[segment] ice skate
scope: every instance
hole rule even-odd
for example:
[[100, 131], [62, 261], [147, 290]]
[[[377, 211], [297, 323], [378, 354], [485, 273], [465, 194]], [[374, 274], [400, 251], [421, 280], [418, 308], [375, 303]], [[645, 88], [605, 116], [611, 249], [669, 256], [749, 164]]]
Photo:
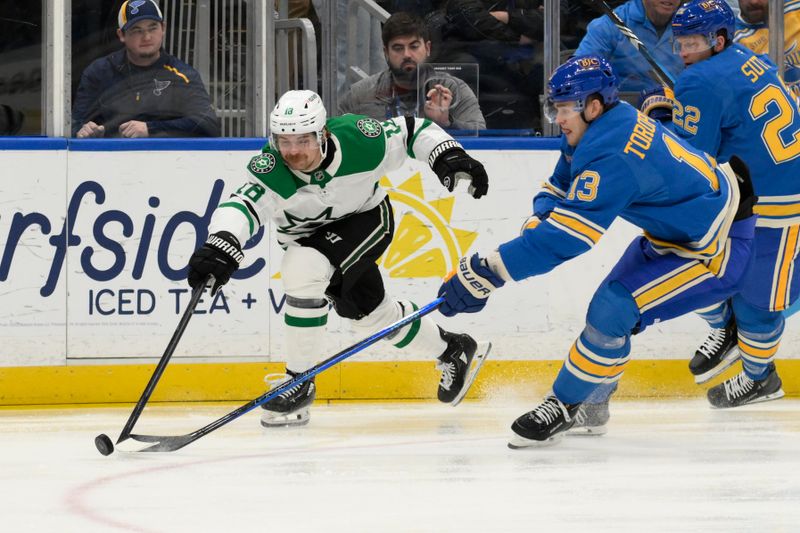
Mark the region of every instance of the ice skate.
[[575, 414], [575, 422], [572, 427], [568, 430], [568, 435], [595, 436], [607, 434], [607, 424], [610, 418], [609, 405], [609, 398], [603, 402], [595, 403], [583, 402]]
[[609, 404], [611, 396], [615, 393], [618, 387], [617, 383], [614, 383], [610, 390], [602, 401], [595, 399], [592, 394], [580, 406], [575, 415], [575, 423], [567, 432], [568, 435], [588, 436], [597, 436], [607, 434], [607, 424], [610, 418]]
[[778, 399], [784, 396], [781, 379], [778, 375], [774, 364], [770, 364], [768, 375], [763, 379], [757, 381], [750, 379], [744, 371], [720, 384], [709, 389], [707, 395], [712, 406], [718, 408], [730, 408], [755, 403]]
[[[298, 426], [307, 424], [310, 419], [310, 407], [316, 396], [314, 377], [302, 383], [294, 386], [263, 404], [261, 406], [264, 411], [261, 417], [261, 425], [265, 427], [275, 427]], [[265, 379], [270, 391], [298, 375], [288, 370], [286, 374], [268, 374]]]
[[572, 427], [575, 422], [575, 417], [581, 404], [564, 404], [552, 394], [545, 398], [544, 402], [533, 410], [521, 416], [512, 424], [511, 428], [514, 433], [508, 444], [508, 448], [515, 449], [530, 447], [540, 447], [552, 445], [560, 441], [566, 431]]
[[735, 321], [733, 317], [724, 328], [713, 328], [704, 342], [697, 350], [689, 364], [690, 372], [694, 375], [696, 384], [705, 383], [725, 370], [740, 358], [737, 343], [737, 329]]
[[456, 406], [463, 400], [476, 377], [491, 348], [491, 343], [484, 343], [478, 344], [473, 338], [466, 334], [459, 334], [451, 333], [439, 328], [442, 339], [448, 343], [445, 352], [438, 357], [436, 368], [442, 372], [438, 390], [438, 399], [442, 402]]

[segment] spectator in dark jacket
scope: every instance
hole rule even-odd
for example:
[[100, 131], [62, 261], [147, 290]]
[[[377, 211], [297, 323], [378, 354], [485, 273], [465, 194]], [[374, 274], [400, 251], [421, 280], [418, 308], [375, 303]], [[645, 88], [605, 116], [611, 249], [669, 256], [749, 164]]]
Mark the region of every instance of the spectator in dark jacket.
[[220, 136], [220, 122], [212, 108], [209, 96], [198, 73], [193, 68], [162, 50], [165, 28], [161, 11], [153, 0], [127, 0], [120, 8], [117, 35], [125, 47], [90, 64], [84, 71], [74, 101], [72, 134], [78, 138], [99, 137], [175, 137]]
[[491, 1], [487, 0], [449, 0], [443, 9], [444, 21], [440, 34], [442, 41], [438, 54], [434, 60], [443, 63], [476, 63], [480, 66], [478, 80], [480, 104], [489, 128], [495, 129], [512, 128], [538, 128], [540, 124], [540, 106], [537, 95], [542, 93], [543, 75], [539, 50], [543, 32], [543, 12], [539, 9], [541, 1], [535, 0]]

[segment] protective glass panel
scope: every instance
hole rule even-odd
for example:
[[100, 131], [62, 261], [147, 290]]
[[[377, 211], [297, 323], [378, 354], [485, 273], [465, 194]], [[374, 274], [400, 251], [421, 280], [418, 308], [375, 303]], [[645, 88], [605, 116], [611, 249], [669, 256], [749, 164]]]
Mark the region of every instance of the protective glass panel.
[[417, 83], [418, 104], [417, 109], [418, 115], [428, 118], [455, 135], [462, 136], [476, 136], [480, 130], [486, 130], [486, 120], [480, 107], [479, 98], [479, 65], [475, 64], [437, 63], [421, 65]]
[[42, 47], [43, 23], [41, 2], [37, 1], [27, 2], [4, 2], [0, 15], [0, 135], [39, 135], [43, 133], [42, 88]]
[[[101, 0], [72, 0], [72, 135], [79, 138], [216, 137], [225, 134], [244, 135], [243, 118], [236, 124], [229, 120], [224, 130], [221, 117], [244, 117], [244, 75], [242, 67], [244, 40], [239, 29], [244, 20], [242, 0], [213, 2], [213, 6], [201, 9], [198, 0], [150, 0], [124, 3]], [[217, 91], [219, 79], [209, 84], [212, 66], [219, 69], [212, 72], [227, 82], [223, 91]], [[226, 44], [225, 52], [212, 50], [214, 43], [224, 39]], [[211, 28], [216, 23], [220, 32], [210, 39]], [[240, 34], [239, 40], [230, 40], [230, 34]], [[211, 94], [219, 95], [218, 101], [212, 99]], [[126, 10], [120, 14], [120, 4]]]
[[[543, 122], [541, 104], [545, 80], [549, 73], [544, 71], [544, 29], [548, 14], [543, 7], [536, 9], [509, 9], [501, 3], [462, 2], [446, 2], [442, 8], [426, 17], [431, 32], [432, 55], [437, 63], [474, 64], [479, 66], [480, 78], [476, 92], [481, 110], [486, 122], [486, 128], [479, 135], [541, 135]], [[576, 0], [564, 0], [559, 3], [560, 11], [559, 44], [554, 63], [559, 64], [569, 57], [579, 46], [589, 22], [603, 14], [593, 4]], [[621, 1], [609, 0], [617, 6]]]

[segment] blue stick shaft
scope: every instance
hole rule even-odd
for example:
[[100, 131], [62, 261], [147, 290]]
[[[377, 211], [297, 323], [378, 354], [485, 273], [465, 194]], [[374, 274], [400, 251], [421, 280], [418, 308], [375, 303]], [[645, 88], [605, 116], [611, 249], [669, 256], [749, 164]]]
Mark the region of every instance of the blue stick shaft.
[[415, 312], [399, 320], [367, 338], [332, 356], [311, 368], [297, 375], [292, 379], [271, 390], [216, 421], [195, 432], [203, 432], [201, 436], [210, 432], [270, 400], [296, 385], [300, 384], [357, 353], [408, 324], [437, 309], [443, 302], [444, 298], [438, 298]]
[[173, 451], [181, 448], [226, 424], [299, 384], [304, 382], [333, 366], [359, 352], [403, 327], [437, 309], [443, 302], [444, 298], [437, 298], [430, 303], [363, 340], [332, 356], [288, 381], [205, 426], [188, 434], [179, 436], [167, 436], [133, 435], [129, 437], [142, 442], [153, 442], [152, 446], [138, 451]]

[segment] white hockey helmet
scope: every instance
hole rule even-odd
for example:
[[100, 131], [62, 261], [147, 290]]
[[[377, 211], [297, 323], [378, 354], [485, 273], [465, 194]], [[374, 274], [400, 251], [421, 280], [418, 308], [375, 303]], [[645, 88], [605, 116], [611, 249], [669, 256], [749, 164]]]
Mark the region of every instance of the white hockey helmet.
[[309, 90], [291, 90], [282, 95], [270, 115], [270, 135], [269, 140], [271, 145], [277, 148], [275, 136], [283, 134], [289, 135], [309, 133], [315, 133], [321, 150], [324, 156], [324, 130], [327, 118], [326, 110], [319, 95]]

